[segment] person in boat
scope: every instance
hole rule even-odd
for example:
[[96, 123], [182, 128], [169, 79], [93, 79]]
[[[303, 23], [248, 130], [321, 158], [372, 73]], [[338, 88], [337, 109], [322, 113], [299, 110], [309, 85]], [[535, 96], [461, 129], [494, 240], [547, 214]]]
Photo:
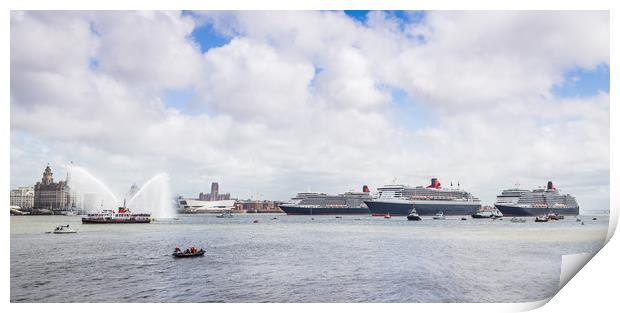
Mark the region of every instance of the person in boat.
[[176, 247], [174, 251], [176, 253], [180, 253], [181, 251], [182, 250], [178, 247]]

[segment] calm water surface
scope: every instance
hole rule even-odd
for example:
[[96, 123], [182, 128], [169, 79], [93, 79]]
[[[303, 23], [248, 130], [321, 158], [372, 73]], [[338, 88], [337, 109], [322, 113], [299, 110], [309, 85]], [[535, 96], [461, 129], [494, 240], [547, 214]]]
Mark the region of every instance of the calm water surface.
[[[240, 214], [230, 219], [221, 219], [211, 215], [183, 215], [177, 220], [163, 221], [145, 225], [82, 225], [77, 217], [51, 216], [11, 216], [11, 273], [10, 302], [520, 302], [540, 300], [552, 295], [558, 287], [562, 255], [598, 251], [607, 233], [608, 217], [599, 217], [596, 222], [584, 216], [585, 225], [575, 222], [574, 218], [546, 223], [512, 223], [508, 220], [461, 220], [456, 217], [443, 221], [425, 220], [411, 223], [403, 217], [384, 218], [364, 216], [314, 216], [301, 216]], [[207, 252], [203, 258], [175, 259], [170, 256], [175, 246], [186, 247], [190, 245], [204, 247]], [[45, 233], [58, 225], [67, 223], [78, 230], [77, 234], [54, 235]]]

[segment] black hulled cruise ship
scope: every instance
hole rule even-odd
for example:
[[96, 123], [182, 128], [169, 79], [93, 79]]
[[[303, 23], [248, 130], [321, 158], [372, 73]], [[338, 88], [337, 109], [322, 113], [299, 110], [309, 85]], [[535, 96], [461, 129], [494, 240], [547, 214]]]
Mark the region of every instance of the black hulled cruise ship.
[[442, 189], [438, 178], [432, 178], [429, 186], [425, 187], [421, 186], [413, 187], [402, 185], [387, 185], [378, 189], [379, 194], [377, 198], [364, 201], [368, 207], [372, 215], [408, 215], [414, 208], [419, 215], [434, 215], [441, 211], [445, 215], [471, 215], [477, 212], [481, 207], [480, 200], [469, 193], [459, 188], [452, 188]]
[[532, 190], [527, 190], [515, 188], [503, 190], [501, 194], [497, 196], [495, 207], [501, 211], [505, 216], [535, 216], [550, 213], [554, 213], [564, 215], [579, 215], [579, 206], [575, 198], [569, 194], [561, 194], [554, 185], [553, 182], [549, 181], [546, 188], [540, 188]]
[[362, 192], [347, 192], [343, 194], [335, 195], [330, 195], [323, 193], [307, 192], [299, 193], [287, 203], [282, 204], [279, 206], [287, 215], [334, 215], [357, 214], [370, 214], [368, 208], [363, 202], [372, 198], [368, 187], [364, 186]]

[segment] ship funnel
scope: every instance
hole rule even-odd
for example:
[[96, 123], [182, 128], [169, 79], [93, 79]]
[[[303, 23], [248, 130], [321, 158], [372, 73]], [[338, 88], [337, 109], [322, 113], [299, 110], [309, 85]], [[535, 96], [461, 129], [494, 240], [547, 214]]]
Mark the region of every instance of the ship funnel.
[[431, 179], [431, 183], [428, 187], [427, 185], [427, 188], [433, 188], [438, 189], [442, 186], [441, 185], [438, 179], [437, 178], [433, 178]]
[[556, 187], [554, 185], [552, 181], [548, 181], [547, 185], [547, 189], [550, 190], [556, 190]]
[[370, 190], [368, 186], [367, 185], [363, 185], [363, 192], [366, 193], [370, 193]]

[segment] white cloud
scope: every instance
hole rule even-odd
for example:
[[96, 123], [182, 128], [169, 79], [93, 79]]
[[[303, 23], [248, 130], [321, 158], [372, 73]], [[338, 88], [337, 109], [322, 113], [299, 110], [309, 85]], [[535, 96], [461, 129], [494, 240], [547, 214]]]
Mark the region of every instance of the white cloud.
[[[48, 161], [58, 164], [74, 161], [94, 171], [115, 186], [127, 186], [165, 170], [171, 175], [172, 190], [189, 196], [206, 189], [212, 180], [220, 181], [221, 189], [242, 197], [261, 192], [265, 197], [285, 199], [308, 187], [336, 193], [368, 183], [376, 187], [397, 177], [399, 181], [422, 185], [430, 175], [460, 183], [489, 204], [500, 190], [519, 180], [523, 188], [540, 185], [550, 178], [578, 197], [586, 209], [607, 208], [609, 176], [609, 94], [573, 99], [559, 99], [550, 92], [553, 85], [563, 83], [565, 72], [575, 67], [590, 69], [609, 60], [609, 15], [605, 12], [430, 12], [421, 23], [409, 25], [381, 11], [371, 13], [365, 26], [338, 12], [206, 12], [194, 17], [176, 12], [13, 12], [11, 20], [11, 185], [32, 184]], [[211, 23], [216, 30], [234, 38], [228, 44], [202, 53], [190, 36], [193, 29], [202, 23]], [[436, 121], [424, 127], [398, 119], [407, 105], [417, 105]], [[191, 92], [190, 111], [166, 102], [165, 93], [173, 89]], [[416, 104], [394, 103], [392, 90], [403, 90]]]

